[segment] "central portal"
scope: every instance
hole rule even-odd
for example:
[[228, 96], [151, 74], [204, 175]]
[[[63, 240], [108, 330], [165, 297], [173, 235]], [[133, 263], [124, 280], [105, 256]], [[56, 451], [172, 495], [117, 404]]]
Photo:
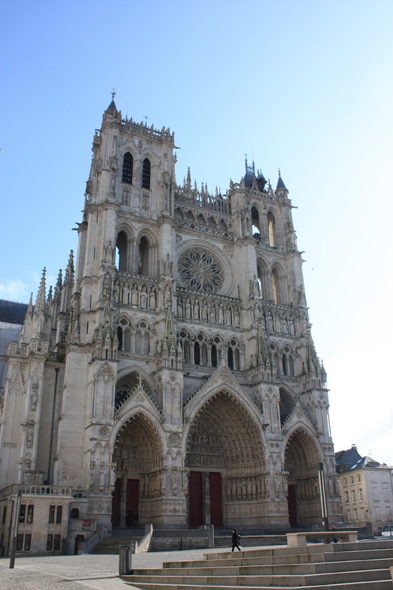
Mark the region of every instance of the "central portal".
[[[222, 501], [221, 478], [221, 474], [216, 472], [210, 472], [208, 475], [198, 471], [190, 471], [189, 482], [189, 525], [193, 527], [198, 527], [204, 524], [204, 521], [209, 520], [206, 516], [210, 517], [210, 523], [216, 527], [222, 527]], [[205, 497], [209, 497], [208, 502], [204, 502]], [[208, 486], [208, 490], [204, 490], [204, 486]]]
[[221, 391], [209, 399], [199, 411], [191, 426], [187, 441], [186, 467], [190, 469], [189, 478], [189, 504], [188, 508], [189, 526], [196, 526], [212, 524], [216, 527], [248, 524], [257, 526], [263, 523], [265, 506], [264, 502], [268, 503], [268, 494], [265, 482], [265, 464], [263, 456], [263, 444], [260, 433], [252, 416], [233, 394], [226, 391]]

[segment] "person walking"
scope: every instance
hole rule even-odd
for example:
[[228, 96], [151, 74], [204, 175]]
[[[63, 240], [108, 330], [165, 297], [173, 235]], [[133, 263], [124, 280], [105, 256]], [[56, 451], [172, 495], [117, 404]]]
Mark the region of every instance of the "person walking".
[[240, 537], [241, 536], [237, 534], [237, 529], [233, 529], [232, 532], [232, 553], [234, 550], [236, 546], [238, 550], [241, 551], [241, 549], [239, 545]]

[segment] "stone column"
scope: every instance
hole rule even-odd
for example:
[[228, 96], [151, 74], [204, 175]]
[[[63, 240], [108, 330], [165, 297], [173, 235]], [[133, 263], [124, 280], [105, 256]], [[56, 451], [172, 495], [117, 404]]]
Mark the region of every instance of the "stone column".
[[120, 528], [126, 528], [126, 512], [127, 492], [127, 484], [128, 480], [127, 476], [127, 472], [123, 472], [121, 479], [121, 483], [120, 516]]

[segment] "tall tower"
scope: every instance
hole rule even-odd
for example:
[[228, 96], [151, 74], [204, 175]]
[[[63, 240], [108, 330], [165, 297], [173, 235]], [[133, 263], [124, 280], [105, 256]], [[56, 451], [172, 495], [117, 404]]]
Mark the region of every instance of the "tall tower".
[[[328, 510], [331, 522], [342, 521], [336, 483], [334, 451], [329, 426], [326, 374], [312, 341], [302, 273], [302, 261], [294, 232], [289, 194], [280, 174], [275, 191], [260, 172], [246, 162], [245, 175], [238, 184], [232, 182], [224, 195], [192, 184], [190, 170], [182, 185], [176, 183], [174, 133], [123, 118], [113, 99], [93, 140], [93, 156], [86, 192], [76, 263], [71, 253], [64, 280], [61, 273], [54, 291], [46, 298], [44, 273], [35, 306], [29, 306], [20, 342], [10, 344], [8, 354], [9, 371], [2, 408], [1, 449], [2, 470], [0, 487], [40, 480], [72, 490], [72, 507], [104, 529], [150, 523], [164, 527], [181, 527], [205, 524], [280, 529], [322, 522], [318, 468], [324, 468]], [[79, 530], [77, 522], [68, 532], [70, 543]]]

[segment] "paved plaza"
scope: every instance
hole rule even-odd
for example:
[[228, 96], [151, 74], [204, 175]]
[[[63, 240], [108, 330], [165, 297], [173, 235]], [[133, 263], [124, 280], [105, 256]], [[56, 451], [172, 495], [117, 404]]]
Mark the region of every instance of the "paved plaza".
[[[132, 587], [117, 578], [119, 561], [118, 555], [87, 555], [77, 556], [54, 556], [16, 557], [14, 570], [9, 569], [9, 558], [0, 558], [0, 590], [85, 590], [89, 588], [100, 590], [125, 590]], [[203, 558], [203, 553], [228, 551], [228, 548], [216, 549], [207, 549], [146, 553], [132, 556], [132, 565], [136, 568], [160, 568], [165, 561], [185, 561]]]

